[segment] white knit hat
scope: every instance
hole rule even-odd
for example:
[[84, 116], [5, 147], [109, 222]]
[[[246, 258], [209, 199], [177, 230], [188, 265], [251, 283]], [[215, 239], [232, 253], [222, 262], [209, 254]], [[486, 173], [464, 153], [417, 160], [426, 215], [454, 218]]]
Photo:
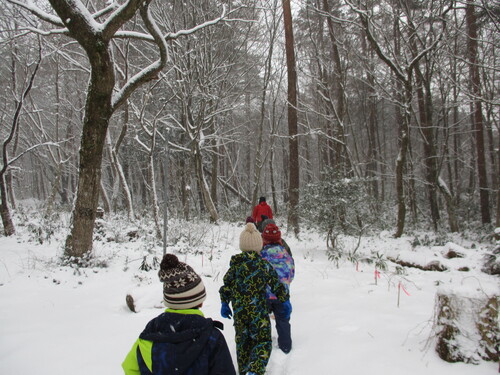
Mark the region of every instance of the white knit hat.
[[240, 239], [239, 244], [241, 251], [253, 251], [260, 252], [262, 248], [263, 244], [262, 238], [260, 233], [256, 227], [253, 223], [247, 223], [244, 229], [240, 235]]

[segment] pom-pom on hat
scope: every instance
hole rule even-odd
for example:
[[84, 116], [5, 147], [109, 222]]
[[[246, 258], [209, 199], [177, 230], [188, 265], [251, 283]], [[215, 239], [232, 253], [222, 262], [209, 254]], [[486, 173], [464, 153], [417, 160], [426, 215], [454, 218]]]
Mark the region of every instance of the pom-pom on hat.
[[266, 243], [279, 243], [281, 239], [281, 233], [278, 227], [273, 223], [268, 223], [265, 227], [262, 233], [262, 237]]
[[246, 219], [246, 223], [255, 223], [255, 221], [252, 216], [248, 216]]
[[198, 274], [188, 265], [178, 260], [177, 256], [170, 254], [165, 254], [161, 262], [158, 274], [160, 281], [164, 283], [163, 289], [164, 303], [167, 307], [174, 309], [188, 309], [197, 307], [202, 304], [206, 297], [206, 291], [203, 282]]
[[244, 229], [240, 235], [240, 240], [239, 244], [242, 251], [254, 251], [258, 252], [262, 249], [263, 243], [260, 234], [257, 229], [253, 223], [247, 223], [244, 228]]

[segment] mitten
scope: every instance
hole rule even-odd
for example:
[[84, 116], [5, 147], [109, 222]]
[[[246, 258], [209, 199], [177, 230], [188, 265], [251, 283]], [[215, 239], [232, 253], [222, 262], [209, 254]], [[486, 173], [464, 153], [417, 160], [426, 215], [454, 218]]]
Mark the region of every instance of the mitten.
[[225, 318], [231, 319], [232, 316], [232, 312], [229, 306], [226, 302], [222, 302], [221, 307], [221, 316]]

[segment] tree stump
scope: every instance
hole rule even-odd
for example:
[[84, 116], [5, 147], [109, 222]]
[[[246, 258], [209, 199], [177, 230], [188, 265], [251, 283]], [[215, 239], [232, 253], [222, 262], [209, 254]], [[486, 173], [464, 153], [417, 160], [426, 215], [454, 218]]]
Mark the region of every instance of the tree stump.
[[434, 327], [437, 338], [436, 350], [441, 359], [450, 362], [478, 363], [480, 360], [499, 361], [499, 349], [500, 335], [498, 323], [498, 314], [499, 300], [498, 293], [489, 296], [483, 291], [466, 289], [452, 290], [443, 288], [437, 291], [434, 323]]

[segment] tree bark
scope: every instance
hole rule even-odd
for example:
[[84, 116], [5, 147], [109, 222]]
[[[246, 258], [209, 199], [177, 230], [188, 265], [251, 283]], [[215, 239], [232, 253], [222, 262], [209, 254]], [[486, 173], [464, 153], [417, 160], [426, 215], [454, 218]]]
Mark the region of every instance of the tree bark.
[[[438, 174], [437, 155], [435, 143], [435, 138], [432, 121], [432, 108], [430, 88], [427, 86], [431, 83], [427, 82], [417, 64], [416, 71], [417, 93], [420, 125], [423, 142], [425, 171], [427, 186], [427, 190], [432, 223], [434, 230], [437, 231], [440, 217], [437, 199], [437, 184]], [[424, 94], [424, 85], [426, 89]]]
[[466, 9], [466, 20], [468, 36], [467, 50], [469, 63], [470, 77], [470, 82], [472, 93], [473, 114], [472, 115], [477, 155], [477, 162], [479, 185], [480, 203], [482, 224], [486, 224], [491, 222], [487, 176], [484, 137], [484, 130], [482, 108], [481, 100], [480, 77], [478, 62], [478, 28], [477, 17], [475, 13], [475, 7], [474, 0], [467, 0]]
[[219, 216], [216, 208], [211, 198], [210, 192], [205, 176], [204, 172], [202, 159], [200, 150], [197, 143], [195, 143], [195, 148], [192, 153], [194, 160], [195, 167], [199, 188], [201, 198], [201, 202], [202, 206], [208, 210], [210, 217], [211, 222], [217, 222]]
[[91, 75], [87, 91], [88, 93], [85, 109], [79, 157], [79, 176], [75, 203], [71, 223], [71, 232], [66, 240], [65, 249], [65, 255], [79, 258], [92, 251], [93, 230], [96, 216], [96, 209], [98, 204], [100, 185], [102, 157], [106, 134], [112, 112], [111, 99], [115, 82], [114, 69], [109, 48], [109, 42], [96, 35], [91, 48], [86, 48], [91, 66]]
[[282, 0], [284, 22], [285, 28], [285, 43], [287, 67], [287, 79], [288, 83], [287, 96], [288, 131], [289, 133], [289, 161], [288, 165], [289, 171], [289, 202], [288, 223], [293, 229], [296, 236], [298, 236], [299, 232], [298, 206], [299, 200], [299, 184], [300, 180], [299, 175], [298, 129], [297, 106], [297, 79], [294, 42], [291, 11], [290, 0]]
[[11, 217], [10, 211], [7, 200], [6, 188], [5, 181], [3, 174], [0, 177], [0, 196], [1, 200], [0, 205], [0, 213], [2, 220], [4, 231], [5, 236], [10, 236], [15, 234], [15, 227]]

